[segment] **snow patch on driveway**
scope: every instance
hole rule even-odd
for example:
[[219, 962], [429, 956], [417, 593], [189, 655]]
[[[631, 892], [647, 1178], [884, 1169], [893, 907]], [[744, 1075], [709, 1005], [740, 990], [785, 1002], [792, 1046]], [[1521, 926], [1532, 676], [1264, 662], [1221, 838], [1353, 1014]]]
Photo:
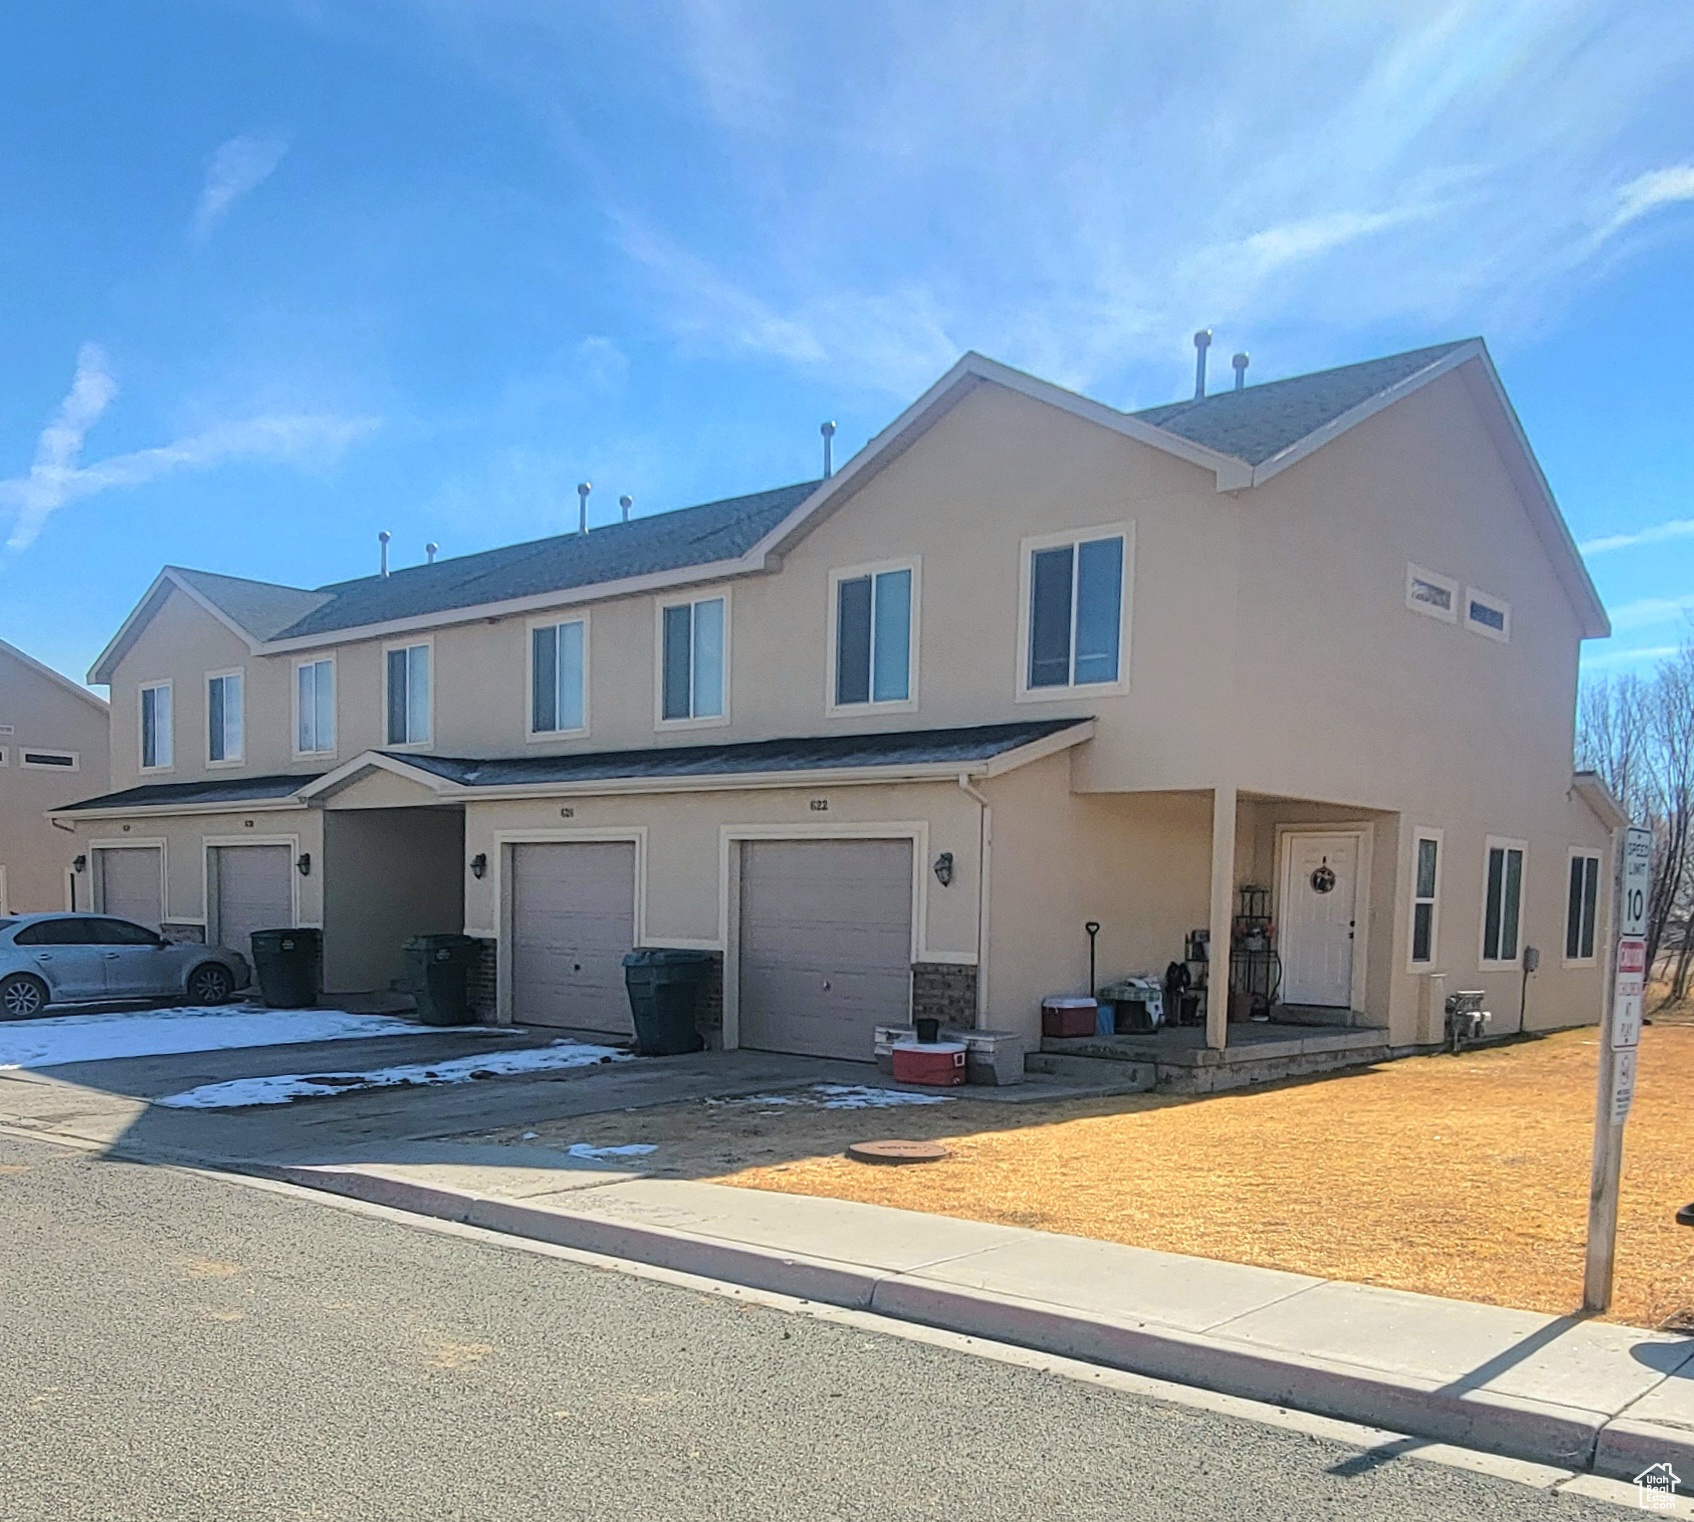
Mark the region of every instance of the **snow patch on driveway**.
[[594, 1160], [647, 1155], [657, 1150], [657, 1145], [636, 1143], [606, 1146], [596, 1146], [589, 1143], [580, 1142], [572, 1144], [566, 1149], [569, 1156], [579, 1159]]
[[943, 1094], [924, 1094], [858, 1085], [822, 1083], [796, 1093], [766, 1094], [707, 1101], [708, 1104], [726, 1104], [749, 1107], [805, 1106], [836, 1110], [890, 1108], [911, 1105], [930, 1105], [946, 1102], [954, 1096]]
[[392, 1017], [361, 1015], [331, 1009], [243, 1010], [217, 1006], [49, 1017], [0, 1025], [0, 1070], [42, 1068], [83, 1062], [350, 1039], [362, 1039], [435, 1033], [435, 1028]]
[[209, 1084], [153, 1101], [163, 1107], [213, 1109], [285, 1104], [295, 1100], [400, 1087], [421, 1087], [459, 1084], [479, 1078], [561, 1070], [631, 1060], [631, 1054], [611, 1047], [564, 1041], [542, 1047], [494, 1052], [435, 1063], [415, 1063], [335, 1073], [300, 1074], [245, 1078]]

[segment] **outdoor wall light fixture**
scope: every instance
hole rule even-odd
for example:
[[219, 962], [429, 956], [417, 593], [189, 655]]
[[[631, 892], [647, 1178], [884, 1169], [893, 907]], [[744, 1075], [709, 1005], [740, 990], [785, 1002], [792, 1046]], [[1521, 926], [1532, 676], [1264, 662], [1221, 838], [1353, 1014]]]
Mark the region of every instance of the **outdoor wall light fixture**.
[[295, 866], [302, 877], [308, 877], [311, 871], [312, 861], [310, 853], [302, 853], [296, 860]]
[[473, 877], [480, 880], [485, 877], [487, 869], [487, 857], [485, 853], [479, 853], [471, 858], [469, 865]]
[[86, 871], [87, 865], [87, 855], [79, 855], [74, 858], [72, 865], [75, 872], [80, 874]]
[[940, 885], [944, 887], [950, 885], [954, 874], [954, 857], [952, 852], [942, 852], [937, 856], [933, 865], [933, 872]]

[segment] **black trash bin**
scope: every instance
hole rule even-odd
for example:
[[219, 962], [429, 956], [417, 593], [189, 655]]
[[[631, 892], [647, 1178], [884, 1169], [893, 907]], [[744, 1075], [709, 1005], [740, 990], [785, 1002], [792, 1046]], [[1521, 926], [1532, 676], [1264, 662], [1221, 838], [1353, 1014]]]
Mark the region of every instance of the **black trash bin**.
[[250, 938], [254, 974], [264, 1004], [274, 1008], [298, 1008], [314, 1006], [320, 993], [321, 930], [293, 928], [254, 931]]
[[433, 934], [413, 938], [405, 944], [408, 987], [417, 1000], [417, 1016], [422, 1022], [437, 1026], [452, 1026], [472, 1023], [469, 983], [470, 972], [479, 947], [478, 939], [460, 934]]
[[641, 948], [628, 953], [623, 961], [638, 1050], [641, 1055], [672, 1055], [699, 1051], [706, 1045], [696, 1026], [700, 996], [715, 960], [713, 953], [679, 948]]

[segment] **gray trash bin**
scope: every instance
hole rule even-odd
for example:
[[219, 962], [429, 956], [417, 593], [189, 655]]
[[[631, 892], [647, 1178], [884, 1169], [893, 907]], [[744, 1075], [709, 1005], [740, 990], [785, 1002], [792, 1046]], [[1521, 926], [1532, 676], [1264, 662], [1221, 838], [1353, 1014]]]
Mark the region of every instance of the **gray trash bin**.
[[417, 1016], [423, 1023], [439, 1026], [452, 1026], [473, 1023], [469, 992], [469, 974], [480, 945], [475, 938], [459, 934], [437, 934], [415, 937], [405, 944], [407, 984], [417, 1001]]
[[641, 948], [628, 953], [623, 962], [639, 1054], [644, 1055], [671, 1055], [700, 1051], [705, 1044], [696, 1027], [700, 996], [715, 961], [713, 953], [682, 948]]

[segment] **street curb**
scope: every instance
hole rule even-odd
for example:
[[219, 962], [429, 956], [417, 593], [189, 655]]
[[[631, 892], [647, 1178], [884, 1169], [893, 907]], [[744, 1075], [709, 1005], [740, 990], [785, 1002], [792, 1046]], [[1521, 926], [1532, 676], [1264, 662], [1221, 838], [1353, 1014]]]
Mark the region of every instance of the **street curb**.
[[240, 1171], [427, 1217], [912, 1323], [1412, 1436], [1624, 1480], [1666, 1460], [1694, 1472], [1694, 1431], [1461, 1386], [1446, 1386], [1152, 1323], [1115, 1320], [1007, 1295], [715, 1239], [657, 1224], [627, 1222], [333, 1167], [248, 1163]]

